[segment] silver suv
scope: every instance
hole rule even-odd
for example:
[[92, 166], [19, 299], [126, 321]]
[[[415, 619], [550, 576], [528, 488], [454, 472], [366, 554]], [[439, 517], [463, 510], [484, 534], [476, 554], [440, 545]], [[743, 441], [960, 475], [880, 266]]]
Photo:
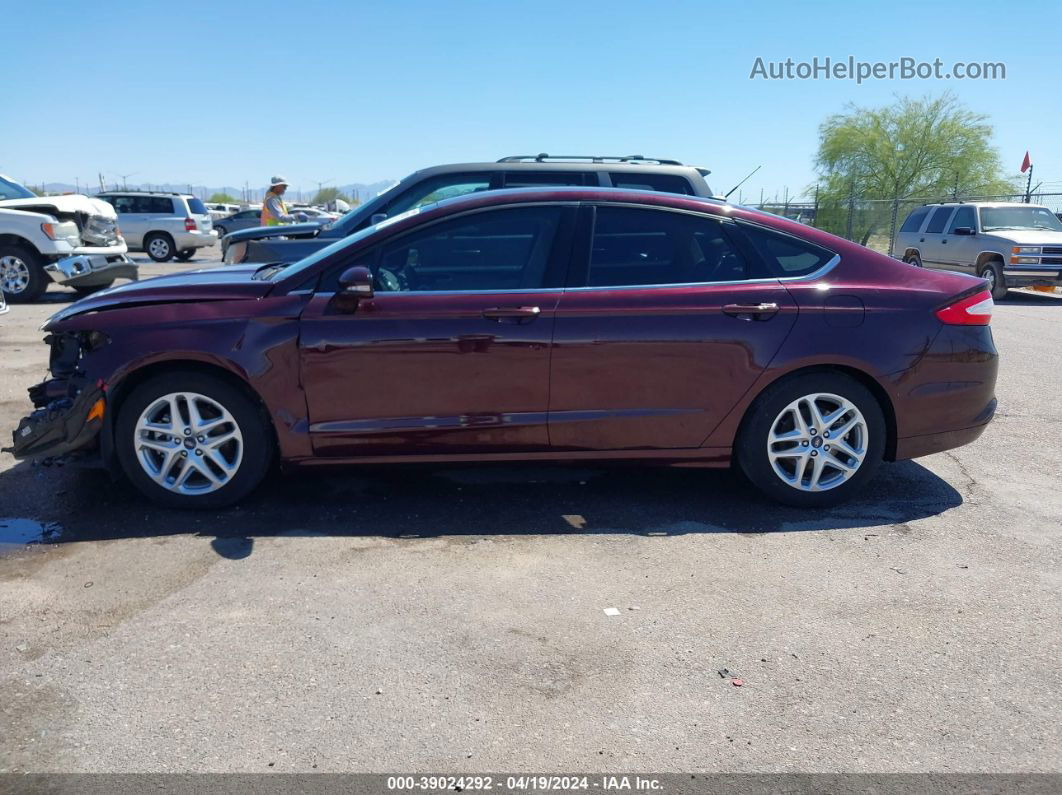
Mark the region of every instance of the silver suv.
[[145, 251], [155, 262], [165, 262], [175, 257], [182, 261], [190, 260], [199, 248], [214, 245], [218, 239], [208, 210], [201, 200], [191, 195], [159, 192], [122, 192], [112, 191], [99, 194], [98, 198], [113, 205], [117, 213], [119, 226], [130, 250]]
[[989, 281], [993, 297], [998, 300], [1006, 296], [1008, 288], [1036, 285], [1062, 286], [1062, 221], [1049, 209], [1041, 206], [1017, 203], [972, 202], [935, 204], [918, 207], [906, 219], [898, 232], [896, 248], [904, 261], [919, 266], [964, 272], [979, 276]]

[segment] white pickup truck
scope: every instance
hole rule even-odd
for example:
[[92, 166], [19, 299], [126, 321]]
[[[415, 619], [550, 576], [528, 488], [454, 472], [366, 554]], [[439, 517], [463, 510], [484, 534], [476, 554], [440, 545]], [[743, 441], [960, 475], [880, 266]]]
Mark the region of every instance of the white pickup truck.
[[118, 229], [116, 212], [110, 204], [84, 195], [69, 195], [38, 197], [15, 181], [0, 174], [0, 289], [9, 303], [27, 303], [39, 298], [51, 280], [72, 287], [80, 294], [88, 294], [109, 286], [117, 278], [136, 280], [138, 275], [137, 265], [126, 256], [127, 246]]

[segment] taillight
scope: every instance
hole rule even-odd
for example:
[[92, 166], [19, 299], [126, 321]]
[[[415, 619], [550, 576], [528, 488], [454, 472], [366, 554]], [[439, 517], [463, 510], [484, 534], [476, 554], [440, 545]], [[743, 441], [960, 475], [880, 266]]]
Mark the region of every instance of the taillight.
[[966, 297], [937, 310], [935, 314], [942, 323], [953, 325], [988, 325], [991, 320], [994, 303], [990, 292], [985, 290]]
[[197, 225], [195, 219], [189, 217], [185, 219], [185, 230], [189, 232], [197, 230]]

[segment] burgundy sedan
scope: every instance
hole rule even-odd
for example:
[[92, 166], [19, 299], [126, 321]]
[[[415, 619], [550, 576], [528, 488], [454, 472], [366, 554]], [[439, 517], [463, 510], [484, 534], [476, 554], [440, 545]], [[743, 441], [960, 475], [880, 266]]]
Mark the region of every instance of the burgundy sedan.
[[211, 508], [234, 503], [256, 487], [276, 460], [288, 465], [541, 460], [633, 460], [682, 466], [725, 467], [735, 464], [768, 496], [796, 506], [830, 506], [854, 495], [882, 463], [946, 450], [976, 440], [993, 415], [997, 357], [989, 325], [993, 305], [984, 281], [963, 275], [917, 268], [820, 231], [754, 210], [687, 196], [609, 189], [551, 188], [488, 192], [449, 200], [386, 220], [295, 263], [229, 267], [181, 273], [117, 287], [72, 304], [47, 321], [51, 379], [29, 390], [37, 410], [18, 425], [11, 450], [20, 458], [91, 457], [122, 472], [150, 498], [170, 506]]

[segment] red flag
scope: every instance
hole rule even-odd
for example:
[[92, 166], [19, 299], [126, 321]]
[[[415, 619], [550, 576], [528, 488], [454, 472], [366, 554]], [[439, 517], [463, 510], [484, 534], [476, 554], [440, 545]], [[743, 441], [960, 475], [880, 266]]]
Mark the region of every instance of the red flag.
[[1022, 174], [1029, 169], [1032, 164], [1030, 158], [1029, 152], [1027, 150], [1020, 170]]

